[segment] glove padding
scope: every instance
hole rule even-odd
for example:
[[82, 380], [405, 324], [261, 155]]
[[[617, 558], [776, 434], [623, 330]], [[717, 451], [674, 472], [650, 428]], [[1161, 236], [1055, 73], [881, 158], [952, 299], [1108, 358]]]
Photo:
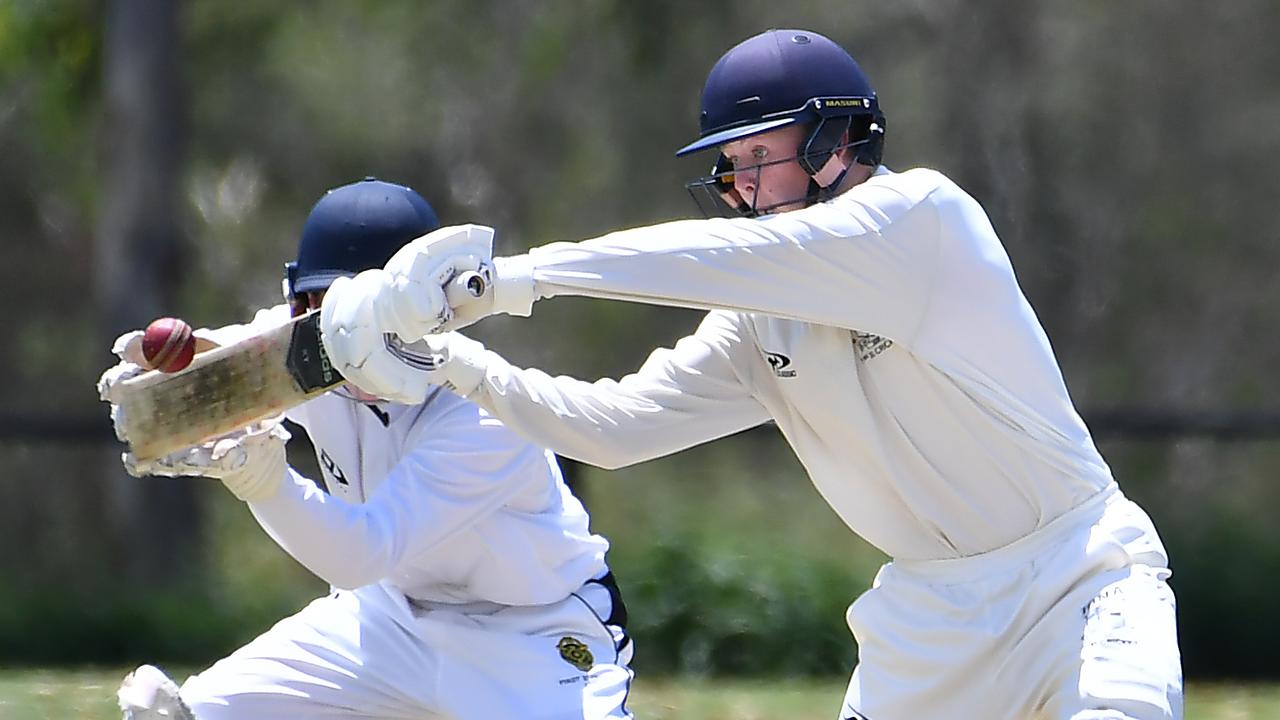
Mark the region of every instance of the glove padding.
[[[485, 378], [488, 360], [487, 351], [483, 344], [456, 332], [429, 335], [413, 343], [405, 343], [396, 338], [388, 339], [387, 352], [405, 366], [422, 372], [426, 385], [421, 394], [424, 400], [431, 386], [441, 386], [462, 397], [468, 397], [475, 393]], [[418, 395], [418, 388], [414, 387], [414, 395]]]
[[278, 416], [248, 426], [232, 433], [152, 461], [140, 462], [130, 452], [122, 455], [126, 470], [135, 477], [150, 475], [169, 477], [207, 477], [220, 480], [237, 498], [247, 502], [266, 499], [274, 494], [284, 480], [287, 467], [285, 444], [290, 438], [290, 434], [282, 425], [283, 416]]
[[[530, 315], [534, 299], [534, 287], [527, 257], [492, 258], [493, 229], [477, 225], [443, 227], [407, 243], [388, 260], [376, 282], [368, 279], [356, 284], [336, 283], [328, 289], [326, 298], [358, 293], [370, 296], [374, 309], [372, 317], [377, 331], [396, 335], [406, 342], [413, 342], [429, 333], [448, 331], [464, 327], [492, 314]], [[450, 286], [461, 274], [477, 271], [484, 279], [484, 291], [478, 298], [463, 292], [449, 293]], [[344, 304], [350, 304], [350, 298], [344, 298]]]
[[[362, 291], [375, 295], [376, 318], [382, 332], [395, 334], [409, 342], [438, 330], [455, 319], [455, 308], [451, 307], [445, 289], [447, 284], [463, 272], [482, 271], [492, 258], [493, 229], [477, 225], [463, 225], [441, 228], [407, 243], [390, 258], [383, 269], [385, 274], [377, 285], [367, 281], [357, 286]], [[349, 289], [340, 292], [354, 292]]]
[[[530, 315], [536, 298], [530, 261], [527, 255], [505, 258], [493, 258], [493, 228], [469, 224], [442, 228], [409, 242], [393, 255], [384, 268], [392, 275], [398, 289], [411, 290], [438, 285], [442, 291], [438, 294], [431, 289], [424, 289], [431, 300], [416, 299], [419, 303], [441, 300], [449, 307], [434, 314], [438, 322], [430, 328], [432, 317], [428, 314], [420, 314], [416, 323], [408, 322], [399, 327], [385, 327], [383, 332], [393, 332], [409, 343], [431, 332], [444, 332], [462, 328], [492, 314]], [[446, 289], [461, 273], [477, 271], [485, 280], [483, 293], [478, 297], [462, 292], [449, 294]], [[414, 312], [411, 298], [399, 302], [400, 307], [387, 313], [401, 319]]]
[[384, 283], [383, 271], [367, 271], [346, 282], [340, 277], [330, 288], [321, 309], [322, 339], [327, 353], [336, 370], [349, 382], [366, 392], [384, 399], [406, 404], [422, 403], [434, 386], [442, 386], [464, 397], [474, 392], [483, 379], [487, 360], [485, 346], [455, 332], [432, 335], [408, 344], [395, 334], [385, 331], [378, 321], [377, 294], [366, 290]]

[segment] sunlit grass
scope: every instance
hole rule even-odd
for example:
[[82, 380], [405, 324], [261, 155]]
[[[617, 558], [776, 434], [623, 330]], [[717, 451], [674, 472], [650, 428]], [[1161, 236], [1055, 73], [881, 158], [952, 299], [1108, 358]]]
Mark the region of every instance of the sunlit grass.
[[[639, 720], [791, 720], [795, 718], [834, 718], [844, 693], [845, 680], [746, 679], [720, 680], [642, 677], [637, 680], [628, 704]], [[58, 670], [36, 669], [0, 669], [0, 718], [7, 720], [113, 720], [119, 717], [113, 694], [126, 668]], [[1193, 685], [1188, 692], [1186, 720], [1266, 720], [1280, 717], [1280, 685], [1214, 685]]]

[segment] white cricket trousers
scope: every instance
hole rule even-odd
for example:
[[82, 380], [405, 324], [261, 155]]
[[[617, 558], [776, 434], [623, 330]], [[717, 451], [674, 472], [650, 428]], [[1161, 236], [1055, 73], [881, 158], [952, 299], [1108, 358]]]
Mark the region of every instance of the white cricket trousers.
[[1113, 486], [1036, 532], [1001, 549], [965, 559], [917, 562], [894, 561], [882, 567], [871, 589], [850, 605], [846, 619], [858, 643], [859, 657], [840, 718], [879, 720], [953, 720], [961, 717], [988, 720], [1178, 720], [1182, 714], [1182, 679], [1173, 594], [1168, 584], [1167, 555], [1147, 514]]
[[180, 693], [198, 720], [296, 720], [354, 718], [481, 720], [590, 720], [634, 717], [624, 707], [632, 676], [630, 643], [621, 627], [604, 624], [612, 609], [608, 589], [590, 582], [580, 592], [549, 606], [412, 606], [393, 588], [374, 585], [317, 599], [226, 658], [187, 680]]

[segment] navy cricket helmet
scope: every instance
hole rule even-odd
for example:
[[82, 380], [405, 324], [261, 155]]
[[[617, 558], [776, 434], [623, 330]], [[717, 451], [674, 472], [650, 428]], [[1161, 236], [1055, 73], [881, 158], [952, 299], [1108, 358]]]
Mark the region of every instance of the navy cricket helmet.
[[[873, 87], [856, 61], [841, 46], [816, 32], [794, 29], [773, 29], [757, 35], [734, 46], [719, 59], [709, 73], [702, 93], [699, 138], [678, 150], [675, 155], [682, 156], [783, 127], [802, 123], [810, 129], [794, 157], [811, 176], [819, 172], [838, 148], [855, 147], [855, 162], [874, 167], [881, 164], [885, 122]], [[690, 189], [699, 184], [723, 191], [732, 187], [732, 171], [722, 160], [716, 163], [712, 175], [690, 184]], [[848, 141], [840, 143], [847, 130]]]
[[309, 292], [324, 291], [337, 277], [352, 276], [366, 270], [381, 267], [406, 243], [439, 227], [437, 215], [427, 201], [411, 188], [369, 178], [330, 190], [314, 205], [303, 227], [296, 260], [285, 265], [286, 295], [290, 298]]

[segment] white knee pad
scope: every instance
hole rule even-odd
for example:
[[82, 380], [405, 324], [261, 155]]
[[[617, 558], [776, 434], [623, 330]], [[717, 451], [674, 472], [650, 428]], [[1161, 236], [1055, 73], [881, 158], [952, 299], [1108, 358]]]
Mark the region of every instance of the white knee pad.
[[177, 684], [158, 668], [150, 665], [142, 665], [127, 676], [122, 683], [117, 693], [118, 702], [123, 714], [123, 720], [196, 720], [194, 715], [181, 700]]

